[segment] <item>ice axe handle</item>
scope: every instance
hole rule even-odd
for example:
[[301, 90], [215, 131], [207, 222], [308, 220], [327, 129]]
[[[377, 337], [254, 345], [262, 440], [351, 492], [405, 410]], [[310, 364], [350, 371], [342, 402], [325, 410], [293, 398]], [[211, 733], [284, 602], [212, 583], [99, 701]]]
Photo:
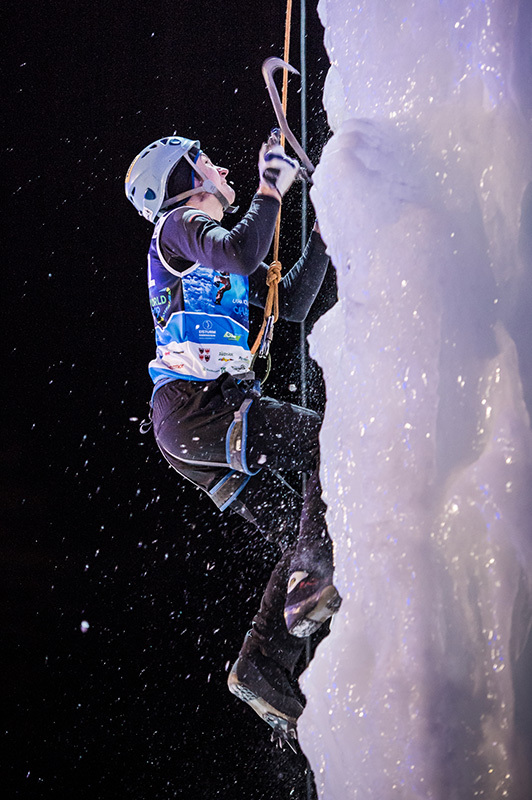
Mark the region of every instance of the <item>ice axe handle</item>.
[[[272, 128], [266, 144], [269, 150], [273, 147], [277, 147], [278, 144], [281, 144], [281, 128]], [[299, 170], [297, 176], [300, 181], [306, 181], [310, 187], [312, 185], [312, 179], [308, 173], [307, 168], [300, 165]]]
[[309, 186], [313, 186], [313, 181], [307, 170], [305, 166], [300, 166], [300, 168], [298, 174], [298, 178], [306, 182]]
[[281, 131], [279, 127], [275, 127], [271, 129], [271, 131], [267, 142], [268, 150], [280, 144], [281, 140]]
[[[269, 137], [267, 141], [268, 150], [280, 144], [281, 140], [281, 128], [275, 127], [271, 129]], [[297, 179], [306, 181], [310, 186], [314, 185], [312, 179], [307, 170], [305, 166], [300, 165], [299, 171], [298, 172]]]

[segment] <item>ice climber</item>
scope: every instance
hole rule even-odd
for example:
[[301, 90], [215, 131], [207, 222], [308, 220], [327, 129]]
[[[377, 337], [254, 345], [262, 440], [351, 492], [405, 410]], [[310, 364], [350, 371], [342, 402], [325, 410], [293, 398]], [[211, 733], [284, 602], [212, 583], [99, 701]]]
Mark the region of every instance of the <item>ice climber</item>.
[[[224, 213], [234, 211], [235, 190], [227, 181], [228, 170], [213, 164], [196, 141], [172, 135], [152, 143], [138, 155], [126, 173], [125, 194], [140, 214], [155, 225], [148, 256], [148, 286], [156, 339], [156, 355], [148, 367], [154, 386], [150, 409], [156, 441], [164, 457], [178, 473], [205, 491], [220, 510], [230, 509], [254, 524], [267, 539], [277, 543], [283, 553], [271, 576], [256, 615], [227, 681], [230, 690], [254, 709], [281, 738], [294, 737], [303, 706], [293, 687], [293, 672], [306, 638], [338, 609], [341, 600], [333, 584], [332, 546], [327, 532], [318, 471], [320, 416], [313, 411], [260, 395], [251, 369], [251, 354], [248, 344], [248, 303], [264, 308], [267, 292], [265, 259], [271, 244], [281, 200], [297, 176], [299, 166], [279, 145], [262, 147], [259, 157], [259, 186], [248, 211], [230, 232], [220, 225]], [[279, 283], [279, 307], [282, 318], [298, 322], [304, 320], [321, 286], [329, 260], [315, 224], [303, 255]], [[304, 501], [278, 476], [283, 469], [304, 471], [310, 475]]]

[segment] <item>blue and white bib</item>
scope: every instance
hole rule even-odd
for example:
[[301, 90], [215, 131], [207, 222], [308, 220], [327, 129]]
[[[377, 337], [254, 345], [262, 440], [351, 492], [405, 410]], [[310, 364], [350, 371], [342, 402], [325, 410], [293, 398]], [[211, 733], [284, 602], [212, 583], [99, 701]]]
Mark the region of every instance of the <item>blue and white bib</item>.
[[197, 262], [181, 272], [171, 267], [163, 256], [160, 245], [160, 235], [163, 224], [168, 215], [164, 215], [156, 224], [148, 255], [148, 283], [150, 303], [155, 327], [156, 358], [149, 363], [149, 373], [156, 387], [176, 378], [190, 380], [212, 380], [225, 372], [237, 375], [249, 371], [251, 362], [251, 353], [248, 346], [249, 321], [248, 278], [240, 275], [218, 272]]

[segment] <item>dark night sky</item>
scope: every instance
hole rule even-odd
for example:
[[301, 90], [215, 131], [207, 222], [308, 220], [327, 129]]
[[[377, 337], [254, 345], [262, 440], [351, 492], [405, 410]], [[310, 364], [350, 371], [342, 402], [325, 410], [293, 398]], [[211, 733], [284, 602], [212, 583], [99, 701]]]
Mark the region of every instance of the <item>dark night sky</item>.
[[[7, 246], [5, 418], [3, 437], [2, 594], [5, 727], [3, 785], [11, 796], [27, 798], [245, 798], [251, 800], [306, 797], [305, 761], [270, 746], [267, 725], [226, 691], [227, 667], [235, 658], [277, 554], [237, 517], [222, 515], [162, 462], [151, 436], [140, 434], [138, 420], [147, 415], [150, 387], [146, 366], [154, 349], [145, 282], [145, 263], [150, 227], [124, 198], [123, 178], [131, 160], [149, 142], [173, 132], [198, 139], [214, 160], [230, 168], [243, 212], [257, 184], [256, 153], [275, 121], [259, 68], [268, 55], [282, 56], [285, 4], [230, 2], [75, 2], [7, 5], [7, 134], [3, 150], [7, 187], [4, 218]], [[315, 3], [308, 3], [309, 155], [316, 161], [329, 134], [320, 101], [327, 64]], [[287, 389], [299, 379], [298, 327], [280, 323], [274, 346], [274, 373], [267, 392], [298, 401]], [[300, 191], [294, 190], [284, 207], [281, 259], [288, 268], [298, 255]], [[310, 406], [323, 408], [323, 393], [317, 369], [310, 366]], [[299, 132], [298, 78], [291, 82], [289, 113], [294, 131]], [[298, 67], [299, 3], [294, 2], [291, 62]], [[79, 627], [84, 619], [91, 625], [85, 634]]]

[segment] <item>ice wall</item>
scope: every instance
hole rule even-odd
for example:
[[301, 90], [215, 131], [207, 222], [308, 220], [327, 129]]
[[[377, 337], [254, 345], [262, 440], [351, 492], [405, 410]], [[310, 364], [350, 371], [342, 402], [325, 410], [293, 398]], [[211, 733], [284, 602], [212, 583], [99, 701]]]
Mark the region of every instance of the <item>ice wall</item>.
[[325, 105], [334, 135], [324, 149], [312, 192], [323, 235], [338, 273], [339, 303], [314, 326], [310, 350], [324, 370], [328, 404], [322, 434], [322, 479], [336, 559], [336, 582], [345, 602], [301, 682], [309, 701], [300, 723], [300, 740], [314, 770], [320, 800], [420, 798], [529, 800], [532, 795], [526, 721], [515, 702], [515, 690], [522, 692], [523, 650], [530, 633], [532, 586], [532, 437], [529, 418], [532, 299], [532, 172], [530, 110], [530, 3], [517, 0], [321, 0], [318, 7], [331, 64], [325, 90]]

